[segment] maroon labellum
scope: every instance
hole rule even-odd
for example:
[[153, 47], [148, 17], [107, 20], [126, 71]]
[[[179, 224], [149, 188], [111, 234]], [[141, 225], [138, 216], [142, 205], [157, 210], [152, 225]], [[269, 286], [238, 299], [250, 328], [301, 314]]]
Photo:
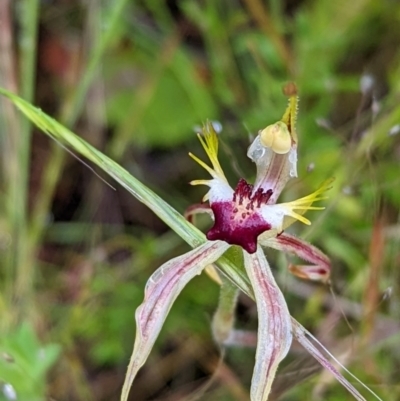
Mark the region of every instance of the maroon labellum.
[[240, 179], [234, 192], [232, 201], [216, 201], [211, 204], [211, 208], [213, 212], [215, 221], [213, 227], [207, 232], [207, 239], [212, 240], [222, 240], [232, 245], [238, 245], [251, 254], [256, 252], [258, 236], [264, 232], [271, 229], [271, 224], [267, 223], [258, 210], [262, 205], [266, 205], [272, 194], [272, 190], [265, 191], [260, 187], [253, 195], [253, 185], [247, 183], [244, 179]]

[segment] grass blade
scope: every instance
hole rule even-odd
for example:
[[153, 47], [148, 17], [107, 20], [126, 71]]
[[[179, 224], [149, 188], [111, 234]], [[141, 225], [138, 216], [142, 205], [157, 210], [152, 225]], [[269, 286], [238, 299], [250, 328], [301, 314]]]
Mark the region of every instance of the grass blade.
[[[33, 123], [45, 133], [71, 150], [80, 154], [101, 168], [112, 177], [141, 202], [147, 206], [162, 220], [182, 238], [193, 247], [197, 247], [206, 241], [204, 234], [192, 225], [179, 213], [149, 188], [134, 177], [127, 171], [111, 159], [93, 147], [81, 138], [34, 106], [8, 91], [4, 89], [0, 88], [0, 94], [2, 94], [11, 100], [17, 108], [21, 110]], [[220, 259], [219, 264], [223, 272], [244, 292], [251, 296], [253, 295], [249, 285], [247, 276], [234, 260], [235, 251], [227, 252], [225, 256]]]

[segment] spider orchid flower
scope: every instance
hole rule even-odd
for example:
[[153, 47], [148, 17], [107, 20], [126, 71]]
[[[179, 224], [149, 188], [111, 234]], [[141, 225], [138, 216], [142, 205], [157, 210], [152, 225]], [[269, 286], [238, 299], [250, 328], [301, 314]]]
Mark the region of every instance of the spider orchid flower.
[[280, 121], [261, 130], [249, 148], [247, 155], [258, 166], [254, 186], [241, 178], [234, 189], [230, 186], [218, 161], [218, 139], [212, 123], [206, 124], [199, 139], [210, 161], [212, 168], [194, 155], [189, 155], [210, 174], [211, 178], [192, 181], [191, 185], [207, 185], [209, 190], [203, 199], [204, 203], [189, 210], [188, 216], [201, 212], [207, 212], [213, 217], [214, 224], [207, 234], [208, 241], [197, 248], [162, 265], [150, 278], [146, 286], [144, 300], [136, 312], [137, 331], [134, 347], [121, 398], [126, 401], [132, 381], [147, 358], [175, 299], [187, 283], [226, 252], [232, 245], [242, 248], [244, 265], [254, 293], [259, 319], [256, 358], [251, 388], [251, 401], [266, 401], [279, 364], [287, 354], [291, 345], [293, 335], [310, 350], [311, 346], [302, 337], [301, 331], [293, 322], [283, 295], [275, 280], [262, 248], [269, 247], [293, 254], [310, 263], [305, 265], [290, 265], [290, 271], [299, 277], [327, 282], [330, 274], [330, 264], [328, 258], [315, 247], [283, 231], [296, 220], [308, 225], [310, 221], [303, 216], [306, 211], [324, 208], [312, 206], [315, 201], [326, 199], [324, 192], [330, 188], [331, 180], [327, 181], [314, 193], [291, 202], [277, 203], [278, 197], [289, 179], [297, 176], [297, 138], [295, 127], [297, 108], [297, 94], [294, 85], [288, 86], [289, 106]]

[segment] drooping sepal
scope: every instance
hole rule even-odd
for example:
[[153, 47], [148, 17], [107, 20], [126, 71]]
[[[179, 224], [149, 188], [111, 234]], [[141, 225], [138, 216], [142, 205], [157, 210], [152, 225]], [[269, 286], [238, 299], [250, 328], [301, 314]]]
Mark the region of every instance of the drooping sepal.
[[121, 401], [126, 401], [128, 398], [130, 387], [138, 371], [145, 362], [162, 327], [162, 326], [173, 303], [181, 291], [192, 278], [201, 273], [206, 266], [216, 261], [230, 246], [220, 240], [215, 242], [207, 242], [195, 249], [183, 255], [173, 259], [167, 262], [158, 269], [149, 279], [146, 286], [144, 300], [135, 313], [137, 327], [135, 343], [128, 368], [121, 396]]
[[253, 254], [244, 253], [245, 268], [253, 288], [257, 307], [259, 323], [258, 324], [258, 332], [256, 358], [251, 387], [251, 401], [266, 401], [270, 392], [273, 381], [280, 362], [287, 354], [292, 343], [291, 324], [291, 318], [283, 295], [276, 283], [261, 247], [258, 247], [257, 252]]
[[331, 268], [330, 260], [324, 253], [314, 246], [303, 240], [287, 233], [283, 233], [274, 238], [265, 238], [260, 237], [260, 245], [278, 250], [283, 252], [292, 254], [308, 262], [313, 263], [310, 265], [304, 265], [290, 264], [289, 269], [291, 273], [301, 278], [316, 281], [320, 281], [326, 283], [329, 281]]

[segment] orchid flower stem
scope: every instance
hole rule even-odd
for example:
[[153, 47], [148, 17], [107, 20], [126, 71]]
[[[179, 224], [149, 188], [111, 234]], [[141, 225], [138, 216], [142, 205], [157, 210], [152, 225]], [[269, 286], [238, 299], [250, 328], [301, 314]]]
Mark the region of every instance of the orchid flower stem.
[[212, 330], [215, 341], [221, 346], [229, 337], [234, 325], [234, 318], [239, 292], [238, 288], [232, 284], [229, 280], [224, 279], [220, 288], [220, 293], [218, 306], [213, 318], [212, 326]]
[[[15, 210], [14, 229], [14, 243], [17, 248], [14, 250], [15, 287], [14, 291], [19, 299], [31, 300], [31, 296], [33, 281], [33, 269], [31, 261], [25, 257], [28, 252], [29, 247], [27, 239], [28, 213], [27, 201], [29, 184], [31, 131], [31, 124], [29, 120], [20, 117], [19, 124], [19, 133], [15, 136], [17, 137], [16, 160], [18, 160], [17, 175], [15, 180], [12, 204]], [[39, 0], [26, 0], [21, 2], [19, 9], [19, 13], [20, 33], [18, 43], [20, 57], [19, 64], [20, 68], [19, 73], [19, 92], [22, 97], [29, 102], [32, 102], [34, 96], [35, 70], [36, 61], [39, 5]]]

